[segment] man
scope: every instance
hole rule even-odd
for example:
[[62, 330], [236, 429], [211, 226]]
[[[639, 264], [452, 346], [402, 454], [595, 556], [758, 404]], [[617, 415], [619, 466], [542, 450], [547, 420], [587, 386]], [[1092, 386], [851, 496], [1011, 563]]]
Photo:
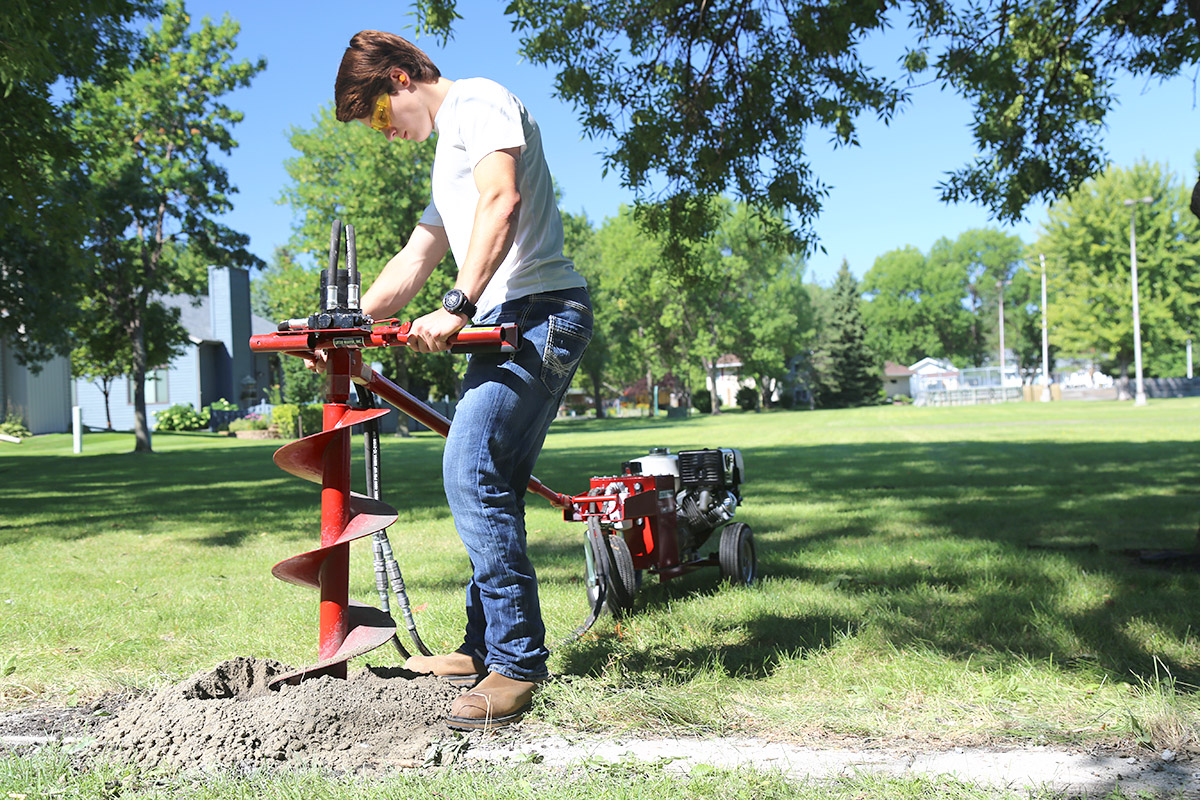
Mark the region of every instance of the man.
[[369, 125], [389, 140], [422, 141], [438, 133], [432, 176], [432, 200], [402, 251], [390, 260], [362, 300], [363, 311], [377, 319], [391, 317], [410, 302], [449, 249], [459, 267], [455, 284], [439, 308], [414, 319], [408, 344], [423, 354], [448, 349], [448, 339], [472, 320], [481, 325], [517, 323], [523, 340], [516, 355], [476, 354], [470, 358], [443, 459], [443, 477], [448, 501], [474, 570], [466, 594], [467, 625], [463, 645], [453, 654], [409, 658], [405, 668], [470, 684], [486, 671], [473, 689], [453, 702], [447, 721], [457, 729], [493, 728], [519, 721], [528, 708], [536, 683], [547, 678], [545, 637], [534, 570], [526, 553], [523, 494], [547, 431], [591, 336], [592, 318], [586, 283], [562, 252], [563, 231], [537, 124], [518, 99], [500, 84], [481, 78], [452, 81], [444, 78], [426, 54], [398, 35], [366, 30], [354, 35], [343, 57], [335, 85], [336, 118]]

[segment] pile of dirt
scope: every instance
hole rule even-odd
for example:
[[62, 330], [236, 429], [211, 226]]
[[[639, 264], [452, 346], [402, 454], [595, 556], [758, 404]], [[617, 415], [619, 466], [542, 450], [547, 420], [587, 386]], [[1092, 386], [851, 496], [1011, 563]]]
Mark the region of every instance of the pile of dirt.
[[435, 677], [418, 675], [399, 668], [369, 667], [345, 680], [321, 677], [271, 690], [267, 682], [290, 668], [275, 661], [241, 657], [221, 663], [211, 671], [196, 674], [180, 684], [132, 700], [98, 730], [97, 741], [102, 748], [120, 758], [147, 767], [232, 768], [243, 771], [262, 766], [299, 766], [354, 771], [419, 764], [430, 744], [448, 733], [443, 717], [459, 690]]

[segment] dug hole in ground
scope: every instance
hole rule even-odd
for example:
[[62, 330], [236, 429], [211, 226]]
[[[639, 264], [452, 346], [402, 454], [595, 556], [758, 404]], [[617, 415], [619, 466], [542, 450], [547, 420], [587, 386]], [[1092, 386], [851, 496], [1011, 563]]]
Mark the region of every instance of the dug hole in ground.
[[1011, 789], [1043, 789], [1070, 795], [1104, 795], [1118, 787], [1129, 796], [1141, 792], [1170, 797], [1200, 797], [1200, 778], [1194, 761], [1166, 753], [1084, 751], [1039, 746], [994, 750], [967, 748], [940, 750], [878, 746], [856, 748], [844, 740], [836, 747], [753, 738], [660, 738], [573, 736], [529, 721], [493, 734], [456, 735], [444, 725], [445, 710], [461, 690], [433, 676], [420, 676], [396, 667], [368, 667], [345, 680], [323, 677], [271, 691], [268, 681], [290, 668], [268, 659], [236, 658], [170, 687], [140, 695], [113, 695], [79, 708], [36, 708], [0, 715], [0, 744], [18, 750], [59, 742], [89, 745], [85, 752], [150, 768], [251, 772], [261, 769], [322, 769], [341, 773], [378, 774], [454, 761], [464, 769], [474, 762], [532, 761], [552, 768], [587, 760], [662, 762], [684, 773], [698, 765], [778, 771], [796, 779], [829, 780], [861, 772], [892, 776], [949, 776], [967, 783]]

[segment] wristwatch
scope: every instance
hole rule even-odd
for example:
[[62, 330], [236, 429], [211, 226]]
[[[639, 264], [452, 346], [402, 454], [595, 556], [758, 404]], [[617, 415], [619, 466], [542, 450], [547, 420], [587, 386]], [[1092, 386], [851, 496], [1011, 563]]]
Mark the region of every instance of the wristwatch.
[[476, 306], [470, 301], [462, 290], [458, 289], [452, 289], [443, 296], [442, 302], [444, 309], [453, 314], [462, 314], [470, 319], [474, 316], [477, 310]]

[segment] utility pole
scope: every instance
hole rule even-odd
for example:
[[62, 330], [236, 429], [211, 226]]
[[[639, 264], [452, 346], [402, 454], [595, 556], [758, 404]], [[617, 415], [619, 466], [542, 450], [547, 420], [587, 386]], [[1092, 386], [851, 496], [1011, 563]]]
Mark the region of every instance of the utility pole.
[[1047, 281], [1046, 264], [1044, 254], [1039, 254], [1041, 263], [1041, 299], [1042, 321], [1042, 354], [1043, 376], [1043, 387], [1040, 402], [1051, 402], [1050, 375], [1048, 352], [1048, 323], [1047, 300]]
[[1123, 204], [1131, 209], [1130, 230], [1132, 298], [1132, 317], [1134, 338], [1136, 383], [1135, 406], [1141, 406], [1147, 403], [1143, 375], [1137, 264], [1135, 224], [1137, 204], [1152, 204], [1155, 198], [1147, 196], [1139, 199], [1124, 199]]
[[1005, 281], [1001, 280], [997, 282], [997, 288], [999, 293], [998, 308], [1000, 371], [1000, 386], [1003, 387], [1006, 364], [1005, 357], [1005, 331], [1004, 308], [1004, 289]]

